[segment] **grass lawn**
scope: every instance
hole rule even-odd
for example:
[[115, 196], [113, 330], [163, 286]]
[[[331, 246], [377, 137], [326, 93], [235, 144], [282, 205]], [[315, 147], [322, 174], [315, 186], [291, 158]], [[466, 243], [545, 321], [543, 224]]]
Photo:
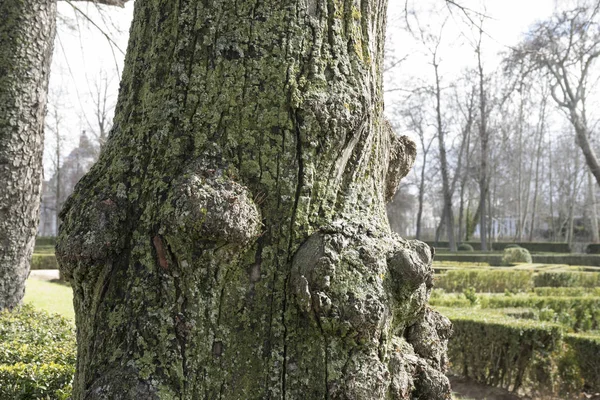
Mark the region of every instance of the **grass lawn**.
[[27, 280], [24, 303], [30, 304], [36, 308], [47, 311], [51, 313], [57, 313], [74, 321], [73, 298], [72, 289], [68, 286], [62, 284], [31, 278]]

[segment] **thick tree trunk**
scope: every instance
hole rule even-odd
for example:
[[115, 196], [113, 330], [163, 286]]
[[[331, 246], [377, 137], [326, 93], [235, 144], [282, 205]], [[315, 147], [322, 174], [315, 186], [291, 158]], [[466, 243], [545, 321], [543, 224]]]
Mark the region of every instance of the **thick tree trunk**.
[[3, 0], [0, 4], [0, 215], [0, 309], [11, 309], [20, 303], [24, 294], [25, 283], [33, 250], [39, 217], [39, 210], [42, 175], [43, 121], [46, 108], [47, 87], [55, 27], [55, 2], [50, 0]]
[[450, 322], [425, 306], [432, 283], [431, 250], [421, 242], [404, 240], [391, 233], [385, 213], [385, 199], [390, 199], [415, 158], [415, 145], [394, 135], [383, 119], [381, 77], [386, 1], [337, 2], [315, 1], [157, 1], [137, 1], [113, 131], [98, 161], [64, 206], [57, 254], [62, 272], [73, 281], [77, 327], [78, 357], [73, 399], [388, 399], [449, 399], [449, 385], [444, 373]]
[[600, 242], [600, 233], [598, 223], [598, 215], [596, 197], [596, 188], [593, 179], [592, 175], [589, 171], [587, 174], [588, 180], [588, 206], [590, 210], [590, 220], [591, 238], [594, 243]]

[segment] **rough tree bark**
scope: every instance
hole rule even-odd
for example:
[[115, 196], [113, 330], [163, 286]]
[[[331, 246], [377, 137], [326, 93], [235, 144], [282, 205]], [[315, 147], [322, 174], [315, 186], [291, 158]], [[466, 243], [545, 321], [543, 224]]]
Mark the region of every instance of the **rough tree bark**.
[[[11, 309], [20, 304], [23, 297], [38, 224], [42, 177], [43, 129], [46, 106], [48, 82], [56, 23], [56, 0], [1, 0], [0, 5], [0, 235], [0, 309]], [[122, 6], [128, 0], [96, 0], [101, 4]]]
[[0, 309], [11, 309], [20, 304], [24, 294], [24, 287], [35, 242], [35, 235], [37, 228], [42, 179], [43, 123], [46, 102], [48, 79], [55, 27], [55, 2], [51, 0], [28, 1], [20, 0], [3, 0], [0, 4], [0, 191]]
[[414, 143], [395, 136], [384, 122], [381, 80], [386, 1], [248, 1], [137, 1], [113, 130], [97, 165], [83, 178], [62, 210], [63, 222], [57, 248], [61, 271], [73, 281], [77, 327], [78, 357], [73, 399], [388, 399], [449, 399], [449, 383], [443, 373], [450, 322], [426, 306], [432, 282], [431, 249], [422, 242], [404, 240], [390, 232], [384, 206], [415, 159]]

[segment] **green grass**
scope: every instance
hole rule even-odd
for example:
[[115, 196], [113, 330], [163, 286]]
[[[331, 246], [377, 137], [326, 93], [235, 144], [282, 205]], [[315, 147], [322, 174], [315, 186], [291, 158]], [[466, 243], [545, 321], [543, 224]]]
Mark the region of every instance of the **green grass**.
[[56, 313], [74, 321], [73, 298], [72, 289], [67, 285], [35, 279], [27, 279], [24, 303], [33, 305], [36, 309], [44, 310], [52, 313]]

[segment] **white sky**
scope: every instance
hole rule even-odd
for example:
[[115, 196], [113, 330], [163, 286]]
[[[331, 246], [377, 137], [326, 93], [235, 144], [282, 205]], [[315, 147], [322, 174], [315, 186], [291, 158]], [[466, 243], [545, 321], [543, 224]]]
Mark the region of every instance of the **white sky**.
[[[113, 44], [112, 49], [104, 35], [87, 21], [66, 2], [58, 2], [60, 18], [50, 80], [50, 101], [59, 105], [60, 112], [64, 115], [61, 129], [65, 137], [63, 154], [67, 154], [78, 142], [80, 132], [84, 129], [89, 130], [88, 121], [93, 124], [93, 105], [89, 94], [94, 92], [94, 84], [103, 73], [113, 80], [111, 86], [112, 98], [115, 102], [118, 86], [117, 69], [122, 70], [123, 55]], [[552, 11], [557, 0], [458, 0], [464, 5], [475, 10], [485, 9], [484, 13], [489, 16], [484, 25], [487, 36], [484, 43], [484, 51], [487, 66], [495, 70], [498, 59], [497, 53], [518, 41], [521, 34], [537, 20], [546, 18]], [[455, 74], [466, 66], [475, 62], [475, 55], [469, 43], [470, 27], [460, 10], [451, 6], [452, 13], [444, 27], [442, 61], [445, 76]], [[98, 25], [125, 51], [134, 2], [130, 1], [124, 9], [98, 6], [83, 2], [74, 3]], [[393, 40], [396, 53], [400, 55], [415, 52], [402, 67], [402, 76], [419, 77], [427, 67], [423, 54], [413, 39], [393, 27], [402, 22], [405, 0], [390, 0], [389, 7], [390, 28], [388, 33]], [[432, 16], [427, 10], [437, 9], [448, 16], [448, 9], [444, 0], [408, 0], [409, 7], [415, 9], [421, 24], [438, 29], [444, 18]], [[52, 168], [51, 155], [54, 151], [55, 141], [47, 135], [44, 161], [45, 177], [49, 178]], [[393, 95], [385, 97], [388, 104], [395, 99]], [[99, 13], [97, 7], [104, 11]], [[70, 22], [65, 25], [64, 19]], [[567, 2], [561, 1], [560, 6]]]

